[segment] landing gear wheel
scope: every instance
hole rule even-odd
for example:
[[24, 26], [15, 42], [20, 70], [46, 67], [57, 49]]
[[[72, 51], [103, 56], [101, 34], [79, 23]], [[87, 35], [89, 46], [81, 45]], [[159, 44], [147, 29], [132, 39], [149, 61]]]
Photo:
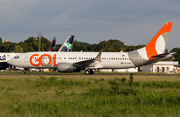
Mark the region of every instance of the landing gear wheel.
[[86, 75], [93, 74], [94, 74], [94, 71], [91, 69], [86, 69], [85, 72]]
[[94, 72], [91, 68], [90, 70], [90, 74], [94, 74]]
[[87, 70], [85, 70], [85, 74], [88, 75], [90, 74], [90, 72], [87, 68]]
[[22, 75], [26, 74], [26, 71], [21, 72], [24, 74]]

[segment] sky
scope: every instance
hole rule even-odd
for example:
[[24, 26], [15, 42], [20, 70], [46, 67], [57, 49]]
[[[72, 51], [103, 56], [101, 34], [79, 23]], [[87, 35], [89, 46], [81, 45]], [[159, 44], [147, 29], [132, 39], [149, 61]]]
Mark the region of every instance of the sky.
[[56, 44], [62, 44], [66, 39], [70, 35], [75, 35], [75, 40], [92, 44], [94, 43], [97, 44], [104, 40], [106, 41], [110, 39], [117, 39], [121, 41], [126, 45], [134, 45], [147, 44], [155, 35], [162, 27], [166, 22], [173, 22], [173, 26], [170, 35], [169, 40], [167, 45], [167, 49], [170, 50], [176, 47], [180, 48], [180, 36], [179, 38], [180, 30], [180, 0], [0, 0], [0, 37], [5, 40], [18, 43], [27, 39], [30, 37], [38, 37], [38, 32], [42, 31], [42, 36], [46, 38], [51, 41], [56, 36]]

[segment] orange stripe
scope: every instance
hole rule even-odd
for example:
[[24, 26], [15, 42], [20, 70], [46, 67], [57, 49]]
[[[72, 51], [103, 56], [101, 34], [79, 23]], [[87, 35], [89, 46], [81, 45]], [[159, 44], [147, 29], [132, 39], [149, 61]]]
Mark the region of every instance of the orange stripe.
[[151, 57], [153, 55], [157, 55], [156, 47], [155, 47], [157, 39], [158, 39], [158, 37], [164, 33], [172, 31], [171, 30], [171, 28], [173, 23], [171, 22], [167, 22], [160, 30], [148, 44], [147, 46], [146, 44], [146, 50], [149, 61], [150, 60], [156, 59]]

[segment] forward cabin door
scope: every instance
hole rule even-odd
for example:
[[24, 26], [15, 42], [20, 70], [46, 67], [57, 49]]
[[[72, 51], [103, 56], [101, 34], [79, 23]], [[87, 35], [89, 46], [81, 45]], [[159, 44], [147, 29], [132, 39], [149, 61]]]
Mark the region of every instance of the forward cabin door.
[[24, 57], [24, 61], [25, 63], [29, 62], [29, 58], [30, 60], [29, 55], [30, 54], [25, 54]]

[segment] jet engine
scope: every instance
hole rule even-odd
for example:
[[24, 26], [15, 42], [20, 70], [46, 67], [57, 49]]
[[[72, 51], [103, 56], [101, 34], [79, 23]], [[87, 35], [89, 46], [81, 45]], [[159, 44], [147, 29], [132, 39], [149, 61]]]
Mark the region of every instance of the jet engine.
[[59, 64], [58, 62], [57, 69], [59, 72], [72, 72], [77, 68], [75, 67], [74, 67], [72, 63], [62, 62], [60, 62]]

